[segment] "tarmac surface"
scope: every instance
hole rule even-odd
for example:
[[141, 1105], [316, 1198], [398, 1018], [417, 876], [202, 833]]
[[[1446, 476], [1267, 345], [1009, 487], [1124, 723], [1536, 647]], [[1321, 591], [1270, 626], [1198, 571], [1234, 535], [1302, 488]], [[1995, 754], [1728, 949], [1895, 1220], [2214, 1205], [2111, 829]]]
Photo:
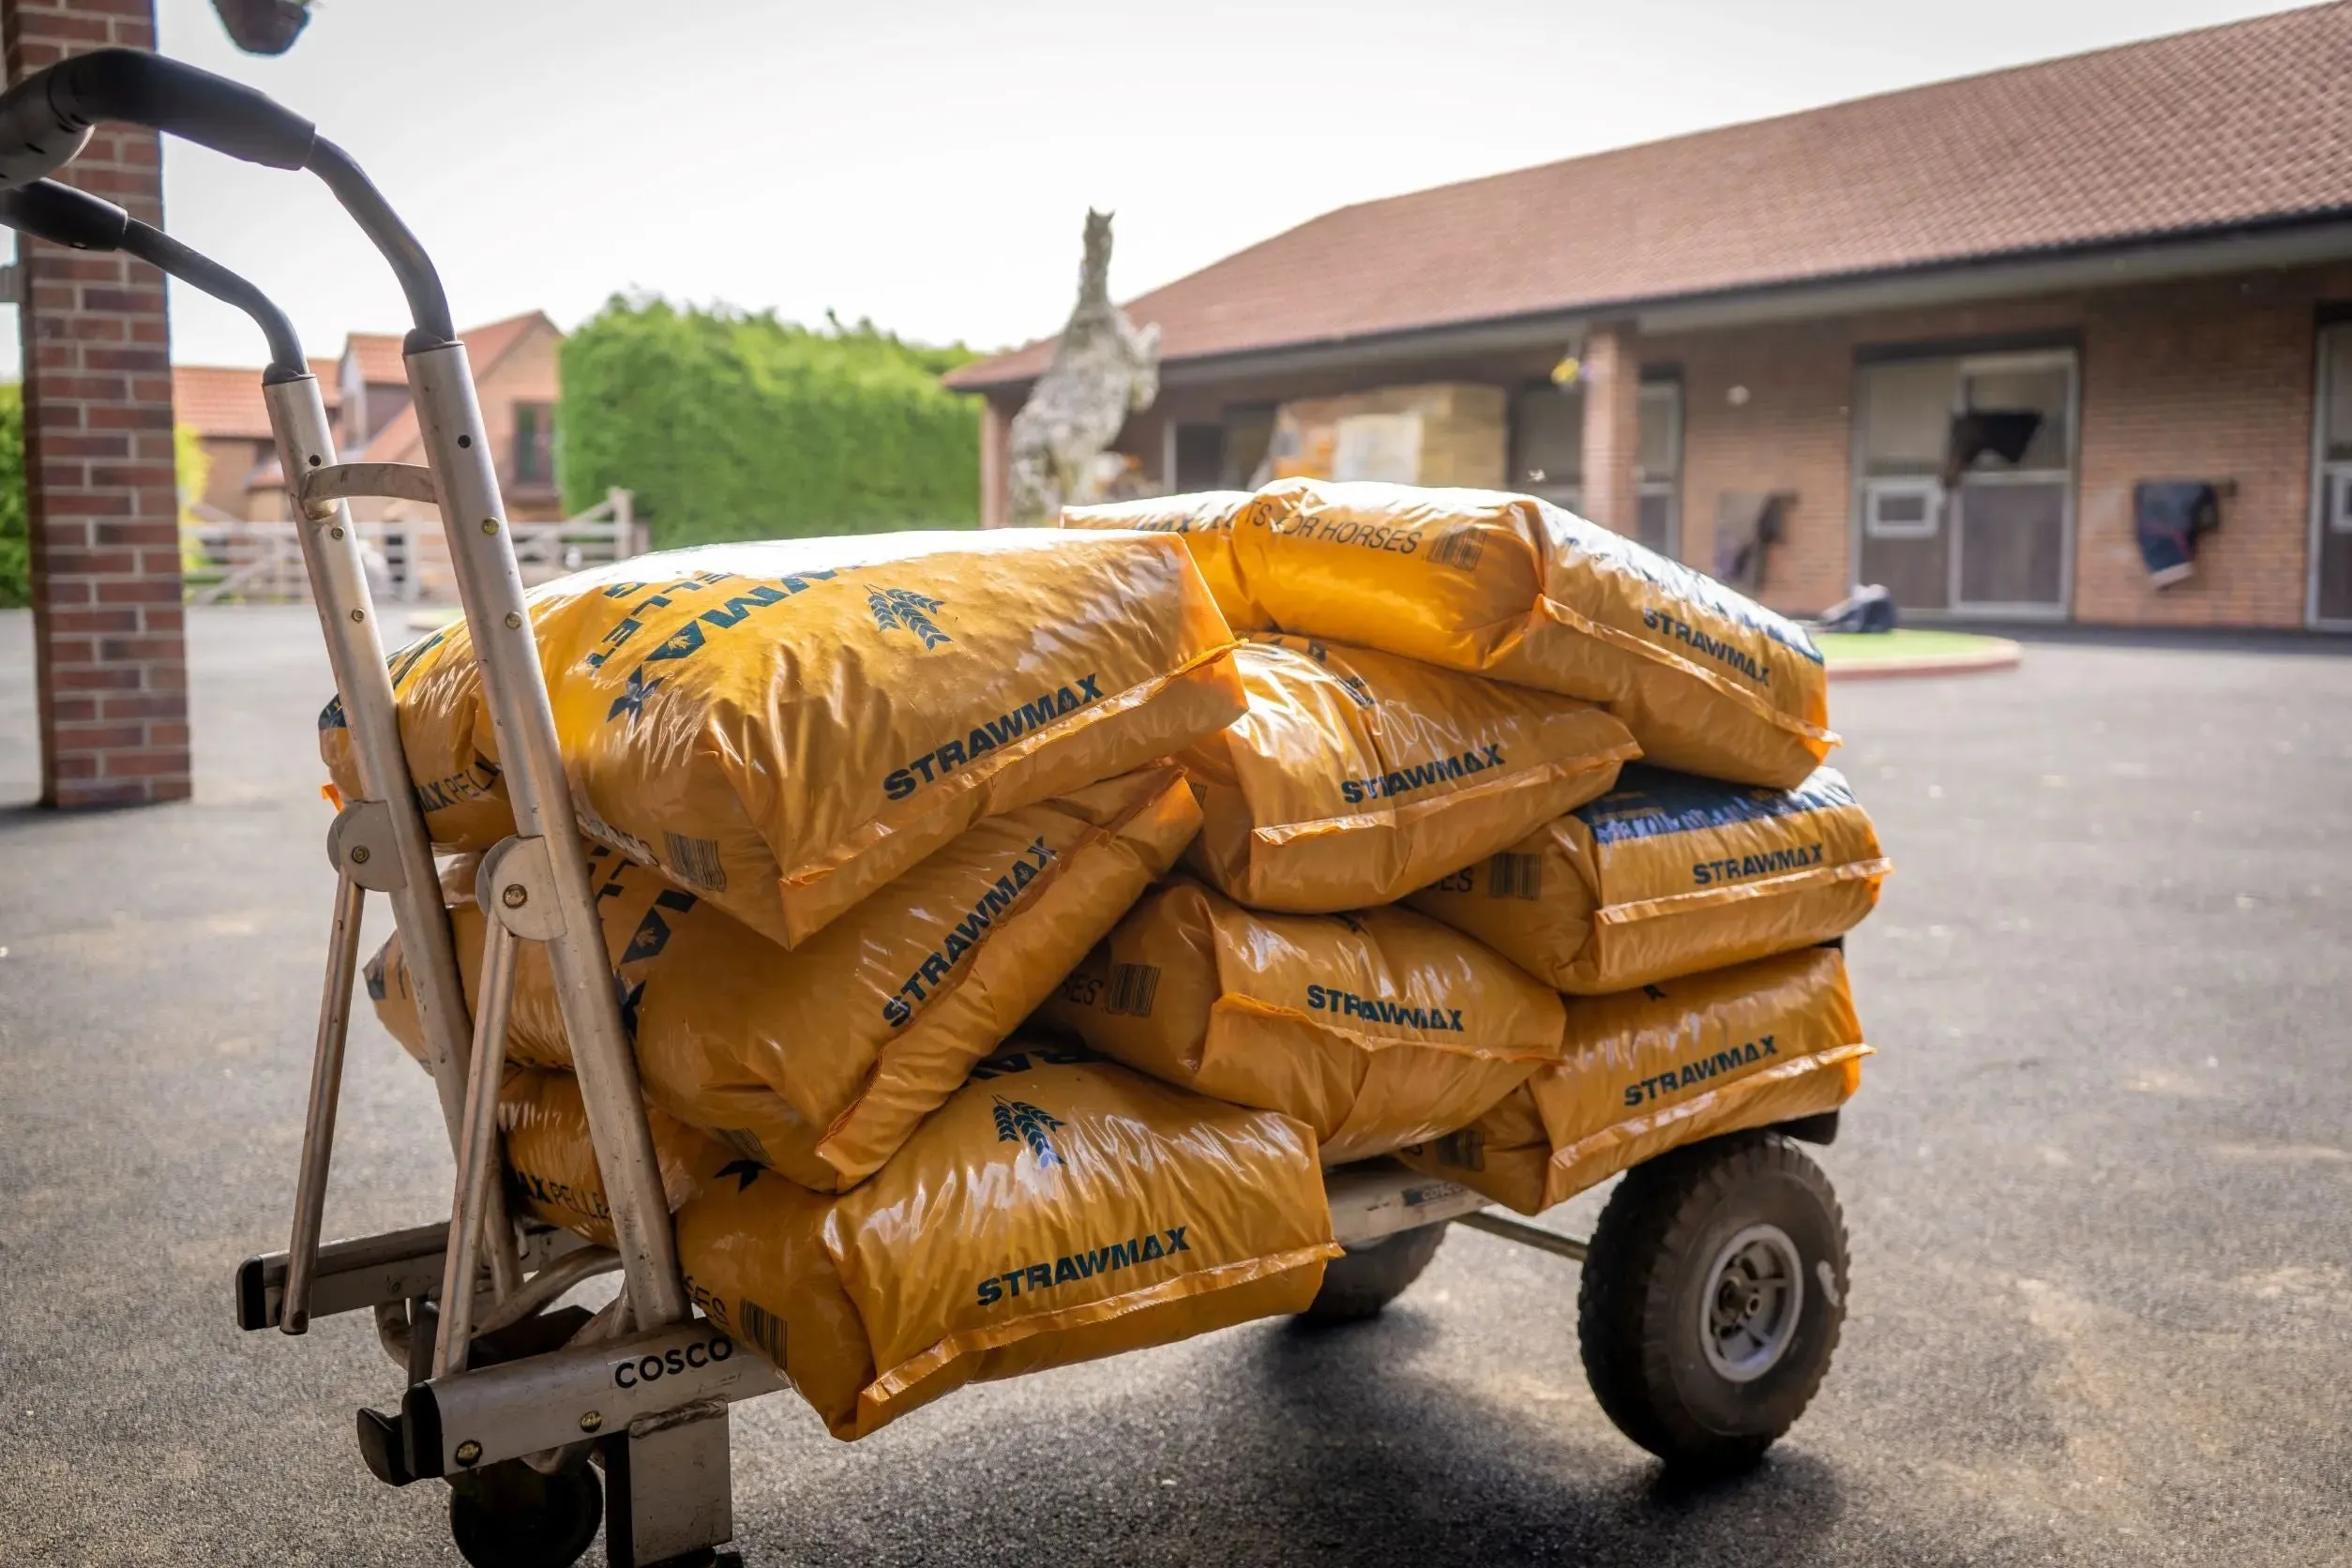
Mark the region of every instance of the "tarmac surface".
[[[790, 1393], [736, 1411], [737, 1545], [748, 1563], [1723, 1564], [2346, 1563], [2352, 1544], [2352, 656], [2299, 642], [2133, 646], [2073, 640], [2030, 645], [2018, 671], [1840, 687], [1843, 761], [1899, 863], [1879, 914], [1849, 942], [1855, 987], [1878, 1055], [1825, 1164], [1853, 1232], [1851, 1310], [1832, 1374], [1811, 1411], [1756, 1473], [1710, 1489], [1678, 1486], [1607, 1425], [1585, 1388], [1575, 1345], [1573, 1265], [1457, 1229], [1423, 1281], [1374, 1324], [1326, 1333], [1278, 1322], [957, 1395], [853, 1447], [836, 1443]], [[312, 722], [329, 684], [307, 610], [202, 611], [191, 615], [199, 795], [190, 805], [68, 818], [16, 805], [37, 792], [27, 620], [0, 616], [0, 1563], [450, 1563], [441, 1487], [383, 1488], [356, 1458], [353, 1409], [392, 1403], [396, 1380], [362, 1318], [327, 1319], [298, 1342], [233, 1328], [230, 1276], [240, 1257], [283, 1244], [331, 887]], [[445, 1214], [449, 1168], [428, 1085], [367, 1018], [356, 1023], [327, 1230], [350, 1235]], [[1578, 1231], [1598, 1206], [1591, 1194], [1546, 1219]]]

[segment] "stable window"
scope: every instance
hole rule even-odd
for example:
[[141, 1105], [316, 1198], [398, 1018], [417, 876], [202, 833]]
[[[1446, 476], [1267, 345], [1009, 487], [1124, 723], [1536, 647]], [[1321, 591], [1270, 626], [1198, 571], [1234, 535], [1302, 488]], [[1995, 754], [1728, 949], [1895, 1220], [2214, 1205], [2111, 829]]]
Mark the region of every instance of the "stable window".
[[1652, 381], [1641, 385], [1638, 419], [1636, 481], [1639, 542], [1671, 558], [1680, 556], [1680, 486], [1682, 437], [1681, 388], [1678, 381]]
[[[1509, 487], [1576, 512], [1584, 506], [1583, 436], [1585, 400], [1582, 386], [1559, 387], [1547, 382], [1525, 387], [1513, 401]], [[1651, 548], [1671, 556], [1679, 550], [1682, 422], [1681, 391], [1679, 381], [1645, 381], [1640, 389], [1636, 451], [1637, 538]]]
[[1583, 398], [1581, 387], [1558, 387], [1547, 382], [1525, 387], [1514, 400], [1512, 418], [1510, 488], [1573, 510], [1581, 505]]
[[554, 479], [553, 406], [544, 403], [517, 402], [514, 407], [513, 482], [518, 485], [550, 484]]
[[2322, 460], [2327, 525], [2331, 533], [2352, 534], [2352, 328], [2335, 326], [2323, 333], [2323, 447]]
[[1940, 488], [1935, 481], [1895, 478], [1873, 481], [1864, 488], [1864, 525], [1867, 535], [1877, 539], [1931, 537], [1937, 530]]
[[2027, 431], [2022, 449], [2013, 458], [1989, 447], [1972, 454], [1967, 471], [1972, 475], [2059, 474], [2069, 469], [2072, 447], [2071, 388], [2073, 370], [2071, 356], [2056, 359], [2038, 357], [2023, 361], [1988, 361], [1980, 369], [1964, 368], [1962, 414], [2020, 420]]
[[1861, 437], [1864, 483], [1937, 476], [1942, 470], [1958, 386], [1958, 363], [1948, 358], [1866, 366], [1862, 373]]
[[1170, 488], [1180, 493], [1217, 489], [1224, 483], [1227, 444], [1225, 428], [1221, 424], [1178, 423], [1168, 427], [1166, 464]]
[[1236, 404], [1223, 410], [1223, 452], [1218, 489], [1256, 489], [1272, 477], [1269, 457], [1276, 412], [1275, 404]]

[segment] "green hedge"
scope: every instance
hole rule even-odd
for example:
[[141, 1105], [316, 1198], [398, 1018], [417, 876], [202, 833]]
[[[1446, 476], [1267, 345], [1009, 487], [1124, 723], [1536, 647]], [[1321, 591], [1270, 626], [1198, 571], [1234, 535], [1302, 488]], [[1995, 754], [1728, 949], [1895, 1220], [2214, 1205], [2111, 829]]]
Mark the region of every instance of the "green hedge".
[[0, 384], [0, 608], [20, 608], [30, 602], [29, 544], [23, 441], [22, 386], [15, 384]]
[[563, 344], [559, 472], [566, 506], [575, 512], [596, 504], [611, 486], [629, 489], [660, 548], [705, 541], [977, 524], [979, 401], [945, 390], [938, 376], [973, 356], [968, 350], [911, 345], [867, 324], [815, 331], [762, 314], [674, 307], [661, 299], [617, 296]]

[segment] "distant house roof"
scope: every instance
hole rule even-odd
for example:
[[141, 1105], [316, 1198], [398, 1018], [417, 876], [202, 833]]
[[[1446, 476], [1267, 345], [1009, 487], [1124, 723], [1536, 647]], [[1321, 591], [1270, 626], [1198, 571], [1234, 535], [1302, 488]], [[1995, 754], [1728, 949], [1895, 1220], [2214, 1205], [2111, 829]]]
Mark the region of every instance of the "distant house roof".
[[[560, 335], [560, 330], [544, 312], [535, 310], [460, 332], [467, 350], [469, 366], [477, 382], [490, 373], [537, 325]], [[420, 445], [416, 415], [413, 403], [404, 406], [369, 439], [363, 451], [343, 454], [344, 460], [393, 461], [418, 460]], [[274, 488], [284, 483], [280, 466], [273, 458], [256, 469], [249, 483], [251, 488]], [[389, 341], [397, 348], [402, 339], [395, 336], [354, 333], [347, 342]], [[405, 385], [405, 366], [395, 352], [393, 378]], [[375, 378], [363, 369], [363, 376], [371, 381]]]
[[398, 334], [352, 333], [346, 339], [345, 355], [355, 357], [363, 384], [405, 385], [406, 378], [402, 354], [403, 337]]
[[266, 440], [272, 433], [262, 391], [262, 369], [173, 364], [172, 369], [174, 421], [193, 430], [200, 438]]
[[[2352, 211], [2352, 4], [2295, 11], [1567, 160], [1338, 209], [1129, 302], [1131, 319], [1160, 325], [1164, 358], [1181, 360], [1542, 314], [1577, 312], [1748, 289], [2337, 216]], [[1018, 385], [1047, 367], [1048, 339], [953, 371], [948, 384], [970, 388]]]
[[[262, 368], [176, 365], [172, 368], [175, 422], [192, 429], [200, 438], [268, 440], [272, 435], [262, 390]], [[312, 374], [318, 377], [329, 415], [340, 404], [339, 390], [335, 384], [336, 361], [314, 357], [308, 362]]]

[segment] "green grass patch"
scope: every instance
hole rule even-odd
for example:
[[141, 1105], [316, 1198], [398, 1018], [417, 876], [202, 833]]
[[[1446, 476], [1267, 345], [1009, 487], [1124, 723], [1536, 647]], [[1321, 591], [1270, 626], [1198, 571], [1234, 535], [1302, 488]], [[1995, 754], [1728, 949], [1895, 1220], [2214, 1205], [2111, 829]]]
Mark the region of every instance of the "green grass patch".
[[1945, 630], [1904, 628], [1882, 634], [1845, 633], [1813, 633], [1813, 639], [1831, 664], [1853, 664], [1891, 658], [1907, 658], [1988, 652], [1998, 649], [2005, 640], [1995, 637]]

